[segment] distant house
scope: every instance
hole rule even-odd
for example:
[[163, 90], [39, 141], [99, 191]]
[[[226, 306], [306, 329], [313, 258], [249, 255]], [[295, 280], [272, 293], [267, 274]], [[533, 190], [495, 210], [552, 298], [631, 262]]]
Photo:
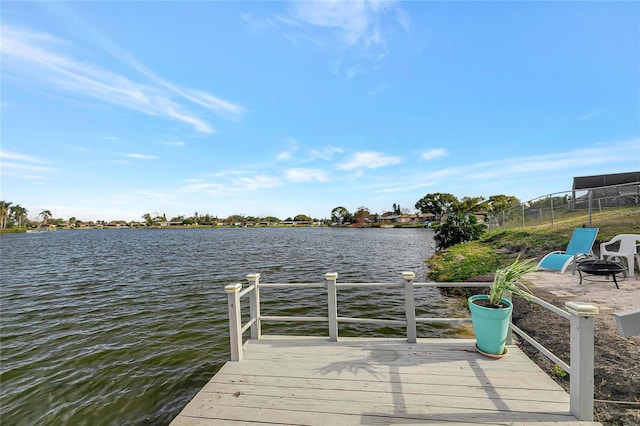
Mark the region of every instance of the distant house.
[[480, 212], [475, 212], [474, 211], [473, 216], [475, 216], [479, 223], [486, 223], [488, 217], [488, 213]]
[[387, 215], [378, 217], [379, 222], [404, 223], [415, 223], [420, 222], [431, 221], [435, 220], [435, 215], [431, 213], [421, 213], [419, 214], [411, 214], [391, 215]]

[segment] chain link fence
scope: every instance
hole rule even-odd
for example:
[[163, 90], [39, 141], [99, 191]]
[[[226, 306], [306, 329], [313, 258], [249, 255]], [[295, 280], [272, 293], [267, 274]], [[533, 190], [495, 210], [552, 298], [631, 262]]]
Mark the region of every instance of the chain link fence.
[[585, 226], [592, 226], [592, 213], [615, 208], [640, 205], [640, 182], [561, 192], [550, 194], [525, 202], [521, 203], [494, 215], [489, 215], [487, 222], [490, 230], [517, 228], [522, 228], [543, 225], [549, 225], [553, 227], [555, 222], [567, 219], [582, 219]]

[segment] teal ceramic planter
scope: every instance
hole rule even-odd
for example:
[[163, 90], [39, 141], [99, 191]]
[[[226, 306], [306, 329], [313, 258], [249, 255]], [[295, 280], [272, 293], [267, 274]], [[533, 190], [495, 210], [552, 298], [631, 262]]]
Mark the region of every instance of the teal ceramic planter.
[[475, 295], [468, 298], [468, 305], [471, 312], [473, 327], [476, 340], [476, 344], [479, 351], [489, 354], [500, 355], [504, 354], [506, 340], [509, 329], [509, 321], [511, 317], [512, 309], [512, 303], [505, 299], [501, 299], [502, 303], [509, 307], [502, 309], [489, 308], [477, 305], [472, 301], [477, 300], [488, 300], [488, 295]]

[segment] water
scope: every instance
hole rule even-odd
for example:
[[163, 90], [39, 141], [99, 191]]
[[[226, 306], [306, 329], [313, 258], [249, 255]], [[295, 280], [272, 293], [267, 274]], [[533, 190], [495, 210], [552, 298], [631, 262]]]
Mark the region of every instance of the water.
[[[422, 229], [247, 228], [243, 229], [92, 230], [0, 235], [1, 321], [0, 387], [2, 423], [14, 425], [105, 424], [130, 425], [167, 424], [229, 358], [229, 344], [225, 284], [244, 282], [248, 273], [260, 272], [262, 282], [323, 282], [326, 272], [339, 272], [338, 282], [401, 282], [400, 271], [415, 271], [417, 282], [426, 280], [425, 260], [436, 250], [431, 231]], [[339, 291], [339, 315], [402, 319], [402, 288], [390, 289], [345, 289]], [[262, 296], [264, 315], [326, 315], [326, 296], [321, 289], [283, 290], [263, 289]], [[418, 313], [442, 311], [442, 297], [434, 289], [419, 289], [416, 302]], [[403, 331], [382, 326], [340, 326], [341, 335], [365, 334], [402, 336]], [[283, 332], [328, 335], [326, 325], [308, 323], [265, 328], [265, 332]], [[454, 328], [425, 326], [418, 331], [421, 337], [455, 334]]]

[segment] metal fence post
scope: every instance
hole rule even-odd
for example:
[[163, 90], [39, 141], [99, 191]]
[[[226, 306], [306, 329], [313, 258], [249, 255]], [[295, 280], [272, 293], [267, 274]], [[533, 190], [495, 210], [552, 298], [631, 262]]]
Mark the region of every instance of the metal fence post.
[[242, 358], [242, 333], [240, 303], [240, 296], [239, 294], [243, 284], [238, 283], [225, 286], [225, 290], [228, 295], [229, 328], [230, 335], [230, 339], [231, 361], [240, 361]]
[[337, 306], [337, 299], [336, 284], [338, 273], [325, 273], [325, 278], [327, 282], [328, 311], [329, 337], [330, 342], [337, 342], [338, 338]]
[[565, 307], [571, 315], [570, 320], [570, 411], [579, 421], [593, 421], [594, 395], [594, 329], [593, 318], [599, 311], [598, 307], [587, 304], [571, 302], [566, 302]]
[[247, 280], [254, 285], [254, 290], [249, 294], [250, 298], [250, 318], [254, 320], [253, 324], [251, 326], [251, 338], [256, 340], [261, 338], [260, 300], [259, 291], [259, 280], [260, 276], [259, 272], [254, 274], [250, 274], [246, 276]]
[[417, 339], [416, 323], [415, 304], [413, 284], [412, 281], [415, 277], [415, 273], [411, 272], [402, 272], [402, 277], [405, 282], [404, 284], [405, 294], [405, 311], [406, 323], [407, 343], [416, 343]]
[[591, 210], [592, 194], [591, 189], [588, 190], [589, 198], [589, 227], [591, 227]]
[[521, 204], [522, 216], [522, 227], [524, 230], [525, 226], [525, 208], [524, 204]]

